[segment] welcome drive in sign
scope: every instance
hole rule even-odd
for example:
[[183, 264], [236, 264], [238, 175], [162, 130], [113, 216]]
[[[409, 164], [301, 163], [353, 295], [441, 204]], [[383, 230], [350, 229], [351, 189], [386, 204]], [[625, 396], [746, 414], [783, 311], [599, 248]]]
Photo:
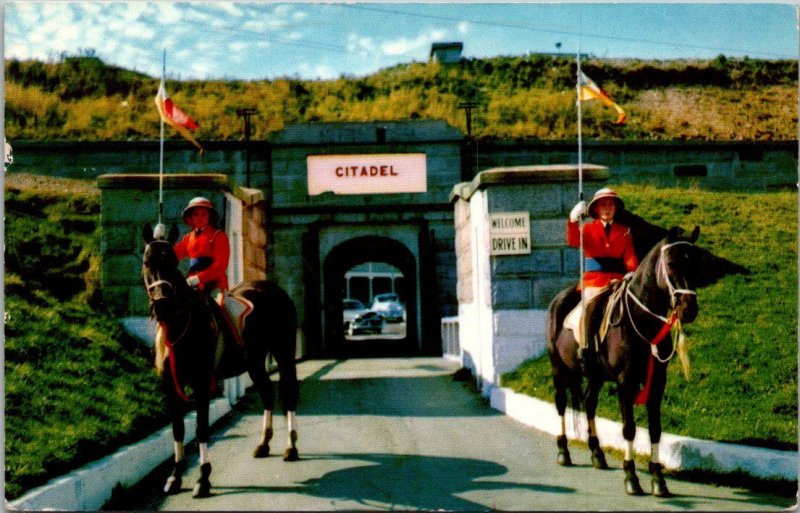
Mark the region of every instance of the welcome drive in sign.
[[489, 214], [490, 242], [490, 255], [512, 255], [531, 254], [530, 233], [529, 212], [525, 211], [524, 212], [496, 213]]
[[426, 155], [422, 153], [405, 154], [330, 155], [313, 155], [307, 157], [308, 181], [308, 194], [312, 196], [330, 191], [336, 194], [382, 194], [427, 192], [426, 171]]

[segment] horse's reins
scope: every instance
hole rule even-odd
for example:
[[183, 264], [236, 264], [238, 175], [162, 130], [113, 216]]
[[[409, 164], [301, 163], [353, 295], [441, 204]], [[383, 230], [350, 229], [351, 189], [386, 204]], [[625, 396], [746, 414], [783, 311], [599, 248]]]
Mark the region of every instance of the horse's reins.
[[[697, 295], [694, 290], [688, 289], [676, 288], [670, 279], [663, 256], [665, 250], [673, 246], [681, 244], [693, 245], [690, 241], [678, 241], [662, 246], [656, 267], [657, 279], [660, 277], [666, 284], [669, 291], [671, 308], [672, 312], [668, 318], [653, 312], [626, 286], [625, 303], [628, 319], [638, 336], [649, 343], [652, 354], [648, 360], [648, 369], [644, 387], [634, 400], [634, 404], [645, 404], [648, 396], [654, 368], [654, 359], [662, 363], [668, 363], [676, 353], [677, 345], [673, 345], [672, 351], [667, 357], [662, 359], [658, 353], [657, 346], [667, 335], [678, 321], [683, 305], [676, 306], [676, 299], [678, 295], [683, 294]], [[664, 323], [656, 335], [651, 340], [644, 336], [637, 327], [631, 312], [628, 300], [629, 296], [636, 304], [648, 314], [660, 320]]]
[[[174, 346], [183, 339], [187, 332], [192, 320], [192, 312], [190, 308], [189, 310], [186, 323], [181, 334], [173, 341], [169, 340], [167, 327], [165, 323], [160, 323], [162, 326], [164, 341], [168, 351], [168, 359], [173, 378], [173, 383], [177, 393], [185, 402], [191, 402], [178, 382], [177, 368], [176, 364]], [[146, 288], [149, 296], [152, 289], [158, 286], [165, 285], [174, 291], [175, 287], [169, 280], [160, 279], [148, 284], [145, 280]], [[154, 240], [153, 242], [169, 242], [161, 240]]]

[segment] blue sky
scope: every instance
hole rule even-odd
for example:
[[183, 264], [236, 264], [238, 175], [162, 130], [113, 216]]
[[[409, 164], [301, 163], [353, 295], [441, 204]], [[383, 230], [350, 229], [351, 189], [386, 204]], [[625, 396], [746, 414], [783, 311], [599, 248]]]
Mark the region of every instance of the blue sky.
[[384, 3], [345, 3], [192, 2], [57, 2], [5, 1], [4, 48], [5, 58], [56, 60], [63, 51], [72, 56], [89, 49], [106, 62], [156, 76], [160, 76], [162, 50], [166, 49], [168, 79], [200, 78], [253, 79], [296, 77], [308, 79], [362, 76], [396, 64], [427, 60], [432, 42], [462, 41], [466, 58], [546, 52], [575, 53], [580, 43], [581, 52], [609, 58], [626, 57], [647, 59], [710, 58], [719, 55], [798, 59], [797, 13], [793, 3], [668, 4], [664, 3]]

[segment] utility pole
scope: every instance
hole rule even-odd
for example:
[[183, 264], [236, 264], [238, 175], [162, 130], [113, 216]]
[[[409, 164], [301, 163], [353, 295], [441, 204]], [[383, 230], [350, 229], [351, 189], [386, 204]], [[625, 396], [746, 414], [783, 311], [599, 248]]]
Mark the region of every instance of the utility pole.
[[251, 119], [251, 116], [257, 113], [257, 109], [248, 107], [237, 109], [236, 112], [237, 116], [242, 117], [244, 121], [244, 136], [246, 143], [246, 186], [250, 188], [250, 161], [251, 163], [250, 154]]
[[[474, 174], [472, 167], [472, 156], [477, 153], [475, 149], [476, 145], [472, 133], [472, 109], [478, 105], [477, 101], [466, 101], [458, 104], [458, 109], [464, 109], [466, 121], [466, 157], [462, 165], [462, 181], [468, 181], [472, 179]], [[475, 166], [477, 172], [477, 162]]]

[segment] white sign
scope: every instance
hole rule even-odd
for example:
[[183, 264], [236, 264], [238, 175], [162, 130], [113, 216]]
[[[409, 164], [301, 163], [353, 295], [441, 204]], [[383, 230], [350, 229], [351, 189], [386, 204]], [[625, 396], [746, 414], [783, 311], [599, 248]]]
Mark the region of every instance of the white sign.
[[489, 215], [490, 231], [490, 255], [510, 255], [531, 254], [529, 212], [525, 212], [495, 213]]
[[328, 155], [307, 156], [308, 178], [308, 194], [312, 196], [330, 191], [339, 194], [382, 194], [427, 192], [426, 173], [426, 155], [422, 153], [407, 154]]

